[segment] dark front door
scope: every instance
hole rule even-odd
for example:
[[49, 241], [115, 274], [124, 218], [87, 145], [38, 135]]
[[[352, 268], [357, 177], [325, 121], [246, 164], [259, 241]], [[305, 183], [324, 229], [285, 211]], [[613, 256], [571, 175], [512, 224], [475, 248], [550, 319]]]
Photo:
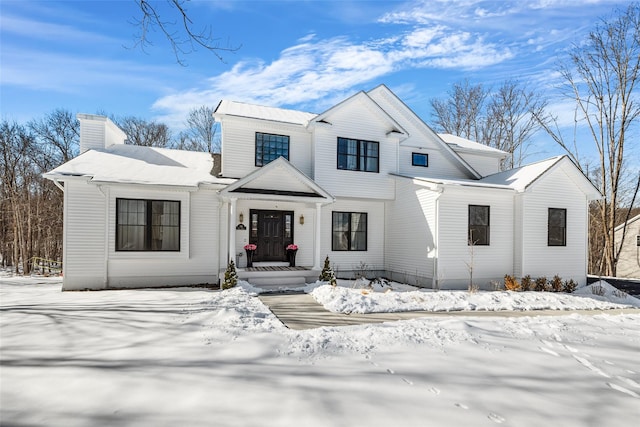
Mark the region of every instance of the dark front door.
[[251, 210], [251, 227], [250, 242], [257, 245], [257, 250], [253, 261], [286, 261], [286, 246], [293, 242], [293, 212], [289, 211], [261, 210]]

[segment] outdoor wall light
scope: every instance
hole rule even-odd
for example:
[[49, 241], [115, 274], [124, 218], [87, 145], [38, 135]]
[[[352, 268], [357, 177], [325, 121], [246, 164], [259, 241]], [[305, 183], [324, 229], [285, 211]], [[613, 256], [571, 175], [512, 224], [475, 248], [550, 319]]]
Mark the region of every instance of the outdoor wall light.
[[299, 221], [300, 225], [304, 225], [304, 216], [301, 214], [299, 218]]
[[243, 223], [244, 217], [243, 212], [240, 212], [239, 215], [239, 222], [242, 223]]

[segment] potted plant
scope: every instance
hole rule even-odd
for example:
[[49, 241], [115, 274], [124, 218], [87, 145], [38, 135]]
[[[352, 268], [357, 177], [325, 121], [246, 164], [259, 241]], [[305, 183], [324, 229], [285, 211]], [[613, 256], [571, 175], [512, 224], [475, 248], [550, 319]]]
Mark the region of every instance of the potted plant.
[[295, 261], [296, 255], [298, 248], [298, 246], [294, 244], [289, 244], [286, 248], [288, 261], [289, 261], [290, 266], [293, 267], [295, 266]]
[[253, 256], [257, 248], [257, 245], [251, 243], [244, 246], [244, 250], [246, 251], [247, 259], [247, 267], [252, 267], [253, 260]]

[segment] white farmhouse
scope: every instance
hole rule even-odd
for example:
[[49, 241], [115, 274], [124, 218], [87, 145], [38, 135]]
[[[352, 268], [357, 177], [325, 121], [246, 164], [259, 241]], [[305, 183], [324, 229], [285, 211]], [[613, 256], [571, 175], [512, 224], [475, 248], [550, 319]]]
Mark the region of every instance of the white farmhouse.
[[[499, 167], [507, 153], [451, 135], [438, 135], [383, 84], [367, 92], [360, 92], [319, 115], [223, 100], [213, 114], [222, 127], [222, 155], [125, 145], [126, 135], [105, 117], [81, 114], [81, 155], [44, 175], [64, 190], [64, 290], [97, 289], [217, 283], [230, 259], [237, 263], [240, 277], [257, 284], [291, 284], [315, 281], [327, 255], [339, 277], [352, 277], [358, 271], [428, 287], [467, 288], [472, 266], [474, 283], [484, 288], [508, 275], [559, 276], [582, 283], [586, 282], [588, 203], [601, 195], [567, 157], [557, 157], [501, 173]], [[256, 246], [249, 262], [245, 245]], [[286, 248], [296, 244], [295, 258]]]

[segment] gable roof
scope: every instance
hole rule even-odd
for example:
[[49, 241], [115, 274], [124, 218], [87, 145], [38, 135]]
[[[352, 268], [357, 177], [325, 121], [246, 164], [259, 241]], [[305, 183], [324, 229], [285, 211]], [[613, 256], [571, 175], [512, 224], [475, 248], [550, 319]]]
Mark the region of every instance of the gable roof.
[[568, 157], [563, 155], [555, 157], [510, 170], [490, 175], [480, 180], [448, 179], [428, 178], [393, 174], [393, 175], [434, 184], [458, 186], [466, 186], [480, 188], [488, 188], [512, 190], [518, 192], [522, 192], [526, 191], [542, 177], [559, 167], [565, 167], [567, 172], [572, 175], [571, 178], [590, 200], [600, 199], [601, 194]]
[[362, 101], [372, 107], [374, 112], [389, 123], [393, 129], [388, 133], [394, 133], [400, 135], [408, 136], [408, 132], [384, 109], [364, 91], [361, 91], [333, 106], [327, 110], [313, 118], [309, 123], [314, 123], [325, 122], [330, 115], [358, 101]]
[[601, 199], [601, 195], [599, 191], [571, 160], [568, 156], [562, 155], [520, 167], [490, 175], [477, 182], [483, 183], [503, 185], [507, 185], [518, 191], [525, 191], [537, 182], [541, 177], [558, 168], [563, 168], [570, 176], [573, 181], [585, 194], [591, 200]]
[[503, 158], [508, 157], [509, 153], [486, 145], [478, 143], [462, 137], [452, 134], [442, 133], [437, 135], [453, 149], [457, 152], [474, 153], [488, 155], [499, 158]]
[[383, 98], [387, 98], [393, 100], [397, 107], [401, 108], [406, 114], [410, 116], [421, 131], [425, 135], [431, 136], [434, 143], [440, 146], [444, 152], [451, 156], [452, 160], [457, 163], [460, 168], [468, 172], [474, 178], [479, 179], [483, 176], [477, 172], [477, 171], [440, 137], [437, 133], [400, 98], [384, 84], [381, 84], [367, 92], [370, 97], [375, 100], [380, 94]]
[[[629, 219], [626, 223], [628, 225], [629, 225], [636, 221], [640, 220], [640, 214]], [[624, 221], [623, 223], [619, 225], [614, 228], [614, 231], [618, 231], [623, 229], [625, 224]]]
[[45, 174], [43, 177], [54, 180], [63, 180], [70, 177], [85, 177], [94, 182], [125, 183], [156, 185], [195, 187], [201, 184], [230, 184], [233, 180], [215, 177], [210, 173], [213, 167], [213, 160], [211, 154], [200, 152], [121, 144], [117, 144], [104, 149], [92, 149]]
[[329, 203], [335, 201], [334, 197], [299, 170], [282, 156], [228, 186], [219, 193], [223, 196], [230, 197], [272, 200], [275, 195], [278, 200], [288, 199], [318, 203]]
[[214, 113], [214, 117], [231, 116], [243, 117], [287, 123], [305, 126], [313, 119], [317, 116], [316, 114], [294, 110], [263, 106], [227, 100], [222, 100], [218, 105]]

